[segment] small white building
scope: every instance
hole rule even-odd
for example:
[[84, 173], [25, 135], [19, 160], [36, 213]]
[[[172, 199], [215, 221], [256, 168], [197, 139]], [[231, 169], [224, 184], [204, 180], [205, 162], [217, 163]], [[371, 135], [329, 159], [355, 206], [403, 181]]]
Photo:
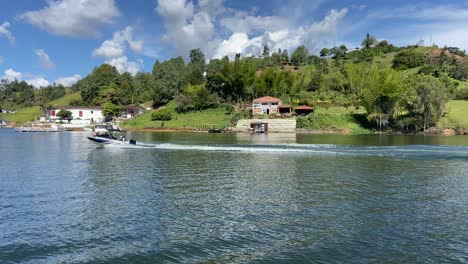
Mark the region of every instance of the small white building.
[[97, 106], [58, 106], [60, 107], [55, 107], [49, 111], [49, 119], [53, 121], [61, 119], [57, 115], [60, 110], [69, 110], [72, 114], [72, 120], [81, 120], [88, 121], [85, 123], [100, 123], [106, 121], [102, 111], [101, 107]]

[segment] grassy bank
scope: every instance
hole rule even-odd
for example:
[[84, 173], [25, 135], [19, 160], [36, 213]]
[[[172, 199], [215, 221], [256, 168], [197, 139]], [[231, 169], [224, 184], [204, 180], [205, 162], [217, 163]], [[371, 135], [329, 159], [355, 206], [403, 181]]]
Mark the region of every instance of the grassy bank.
[[298, 118], [298, 128], [303, 128], [308, 130], [321, 131], [329, 131], [348, 134], [368, 134], [372, 131], [365, 127], [366, 122], [365, 113], [366, 113], [365, 109], [361, 107], [357, 109], [351, 107], [347, 108], [343, 107], [331, 107], [327, 108], [317, 108], [314, 114], [307, 117]]
[[175, 110], [175, 105], [171, 102], [167, 107], [172, 113], [172, 120], [168, 121], [151, 121], [151, 112], [148, 112], [134, 119], [123, 122], [121, 126], [126, 129], [134, 129], [157, 128], [189, 129], [203, 127], [218, 127], [216, 128], [224, 127], [228, 124], [229, 116], [226, 112], [226, 107], [221, 107], [200, 111], [185, 113], [177, 113]]
[[[20, 125], [29, 122], [35, 121], [43, 115], [39, 106], [29, 107], [20, 109], [15, 113], [0, 114], [0, 119], [7, 120], [16, 124], [16, 125]], [[54, 100], [49, 103], [52, 106], [62, 106], [69, 105], [71, 101], [76, 101], [81, 100], [81, 96], [79, 92], [77, 92], [65, 96], [61, 98]]]
[[443, 128], [464, 129], [468, 129], [468, 116], [467, 112], [468, 108], [468, 101], [457, 100], [453, 100], [448, 102], [446, 106], [446, 112], [442, 118], [439, 121], [437, 125], [438, 128]]
[[41, 110], [39, 106], [34, 106], [32, 107], [31, 107], [20, 109], [15, 113], [0, 114], [0, 119], [2, 119], [7, 120], [16, 124], [16, 125], [20, 125], [29, 122], [33, 121], [42, 116], [42, 114]]

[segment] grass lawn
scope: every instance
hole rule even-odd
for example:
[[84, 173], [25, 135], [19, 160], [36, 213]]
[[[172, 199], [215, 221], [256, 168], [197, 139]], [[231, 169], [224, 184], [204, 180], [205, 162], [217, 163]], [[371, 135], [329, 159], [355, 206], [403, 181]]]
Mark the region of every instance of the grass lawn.
[[437, 125], [438, 128], [457, 128], [468, 129], [468, 101], [456, 100], [452, 100], [447, 103], [446, 108], [446, 112], [444, 116], [440, 119]]
[[365, 117], [366, 112], [364, 108], [360, 107], [357, 109], [353, 107], [346, 108], [344, 107], [336, 107], [322, 108], [318, 107], [309, 119], [310, 121], [307, 126], [307, 128], [315, 130], [339, 130], [351, 133], [352, 134], [368, 134], [372, 132], [364, 126], [367, 121]]
[[78, 101], [82, 99], [81, 96], [80, 92], [77, 92], [70, 94], [55, 100], [51, 101], [51, 103], [50, 104], [55, 107], [56, 106], [68, 106], [73, 101]]
[[31, 107], [20, 109], [15, 113], [0, 114], [0, 119], [4, 119], [13, 122], [17, 125], [19, 125], [28, 122], [33, 121], [38, 118], [42, 116], [42, 113], [39, 106], [35, 106]]
[[218, 107], [218, 108], [180, 114], [174, 110], [175, 106], [173, 102], [170, 102], [167, 107], [171, 110], [173, 115], [171, 121], [151, 121], [151, 115], [152, 111], [147, 112], [137, 118], [127, 121], [122, 122], [121, 125], [123, 128], [130, 129], [157, 128], [165, 128], [188, 129], [204, 127], [213, 128], [211, 127], [222, 128], [228, 125], [229, 115], [226, 114], [226, 107]]
[[[39, 106], [30, 107], [19, 109], [16, 113], [0, 114], [0, 119], [4, 119], [13, 122], [17, 125], [20, 125], [29, 122], [33, 121], [42, 116], [43, 116]], [[79, 92], [76, 92], [50, 102], [51, 106], [60, 106], [69, 105], [71, 101], [76, 100], [81, 100], [81, 96]]]

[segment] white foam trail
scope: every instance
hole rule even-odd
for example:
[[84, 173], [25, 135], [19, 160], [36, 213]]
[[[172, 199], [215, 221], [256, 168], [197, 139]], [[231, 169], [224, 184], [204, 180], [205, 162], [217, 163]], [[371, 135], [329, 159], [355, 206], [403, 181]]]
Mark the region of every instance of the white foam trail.
[[123, 149], [148, 149], [171, 150], [194, 151], [225, 152], [258, 153], [274, 153], [278, 154], [285, 153], [297, 153], [314, 155], [335, 155], [379, 157], [428, 159], [461, 158], [465, 159], [468, 158], [468, 147], [452, 146], [436, 146], [416, 145], [394, 146], [346, 146], [327, 144], [263, 144], [241, 145], [190, 145], [166, 143], [160, 144], [148, 144], [126, 145], [108, 145], [108, 147]]

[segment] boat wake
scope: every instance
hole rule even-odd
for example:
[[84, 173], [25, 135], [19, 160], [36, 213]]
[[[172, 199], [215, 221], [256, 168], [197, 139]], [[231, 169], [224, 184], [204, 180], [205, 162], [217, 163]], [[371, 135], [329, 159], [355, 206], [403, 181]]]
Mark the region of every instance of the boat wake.
[[416, 159], [457, 159], [468, 160], [468, 147], [462, 146], [442, 146], [420, 145], [390, 146], [349, 146], [325, 144], [267, 144], [259, 145], [255, 144], [245, 145], [191, 145], [166, 143], [160, 144], [115, 145], [105, 147], [137, 149], [154, 149], [172, 151], [192, 151], [215, 152], [223, 152], [230, 153], [234, 152], [245, 153], [256, 153], [285, 154], [318, 155], [323, 156], [330, 155], [355, 156], [386, 157]]

